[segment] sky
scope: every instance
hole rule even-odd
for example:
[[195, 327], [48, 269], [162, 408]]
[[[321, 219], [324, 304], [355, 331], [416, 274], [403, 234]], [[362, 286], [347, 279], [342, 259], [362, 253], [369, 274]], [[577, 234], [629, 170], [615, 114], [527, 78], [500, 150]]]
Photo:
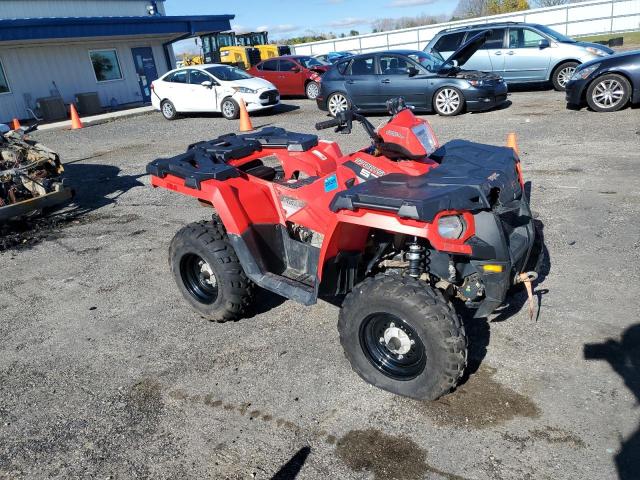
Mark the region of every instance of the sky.
[[230, 22], [234, 30], [247, 31], [265, 30], [269, 32], [269, 40], [305, 35], [308, 31], [342, 33], [348, 33], [353, 29], [365, 34], [371, 32], [371, 22], [377, 18], [412, 16], [424, 13], [432, 15], [451, 14], [458, 0], [269, 0], [215, 1], [192, 0], [165, 0], [166, 15], [195, 15], [234, 14], [236, 18]]

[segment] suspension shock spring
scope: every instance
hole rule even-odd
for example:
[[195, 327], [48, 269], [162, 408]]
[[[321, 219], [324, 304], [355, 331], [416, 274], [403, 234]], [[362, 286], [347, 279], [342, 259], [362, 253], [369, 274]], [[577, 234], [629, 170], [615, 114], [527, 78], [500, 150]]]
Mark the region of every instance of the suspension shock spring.
[[413, 243], [409, 244], [408, 252], [406, 255], [406, 259], [409, 263], [408, 268], [408, 272], [411, 277], [419, 278], [425, 271], [426, 248], [418, 243], [417, 237], [414, 237]]

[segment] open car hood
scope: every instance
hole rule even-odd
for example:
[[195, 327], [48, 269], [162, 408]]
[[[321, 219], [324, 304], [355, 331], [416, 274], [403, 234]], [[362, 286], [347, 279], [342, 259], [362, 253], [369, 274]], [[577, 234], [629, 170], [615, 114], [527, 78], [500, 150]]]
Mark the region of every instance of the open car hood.
[[459, 47], [452, 55], [447, 58], [440, 69], [441, 71], [451, 67], [454, 60], [458, 62], [458, 66], [464, 65], [479, 48], [483, 46], [491, 34], [491, 30], [485, 30], [475, 35]]

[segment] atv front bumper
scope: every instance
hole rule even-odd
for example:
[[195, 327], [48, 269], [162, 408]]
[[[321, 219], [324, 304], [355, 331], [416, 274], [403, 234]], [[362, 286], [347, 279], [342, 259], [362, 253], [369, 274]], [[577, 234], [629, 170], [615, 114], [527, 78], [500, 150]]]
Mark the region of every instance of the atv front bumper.
[[[475, 314], [476, 318], [487, 316], [503, 303], [507, 295], [508, 290], [514, 285], [519, 274], [523, 272], [531, 254], [535, 239], [535, 229], [528, 202], [524, 199], [520, 199], [507, 206], [501, 206], [491, 211], [483, 211], [474, 215], [476, 233], [468, 242], [472, 247], [472, 255], [471, 264], [479, 276], [484, 286], [484, 298], [481, 302]], [[496, 267], [483, 268], [487, 265], [495, 265], [503, 267], [500, 272]]]

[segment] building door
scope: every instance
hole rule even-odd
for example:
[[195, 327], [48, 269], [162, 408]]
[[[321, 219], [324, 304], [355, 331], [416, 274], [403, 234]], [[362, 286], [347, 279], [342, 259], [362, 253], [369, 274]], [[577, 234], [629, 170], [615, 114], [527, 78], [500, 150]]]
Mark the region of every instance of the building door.
[[143, 100], [146, 104], [151, 101], [151, 92], [150, 87], [151, 83], [158, 78], [156, 67], [151, 47], [140, 47], [138, 48], [133, 48], [132, 53], [135, 67]]

